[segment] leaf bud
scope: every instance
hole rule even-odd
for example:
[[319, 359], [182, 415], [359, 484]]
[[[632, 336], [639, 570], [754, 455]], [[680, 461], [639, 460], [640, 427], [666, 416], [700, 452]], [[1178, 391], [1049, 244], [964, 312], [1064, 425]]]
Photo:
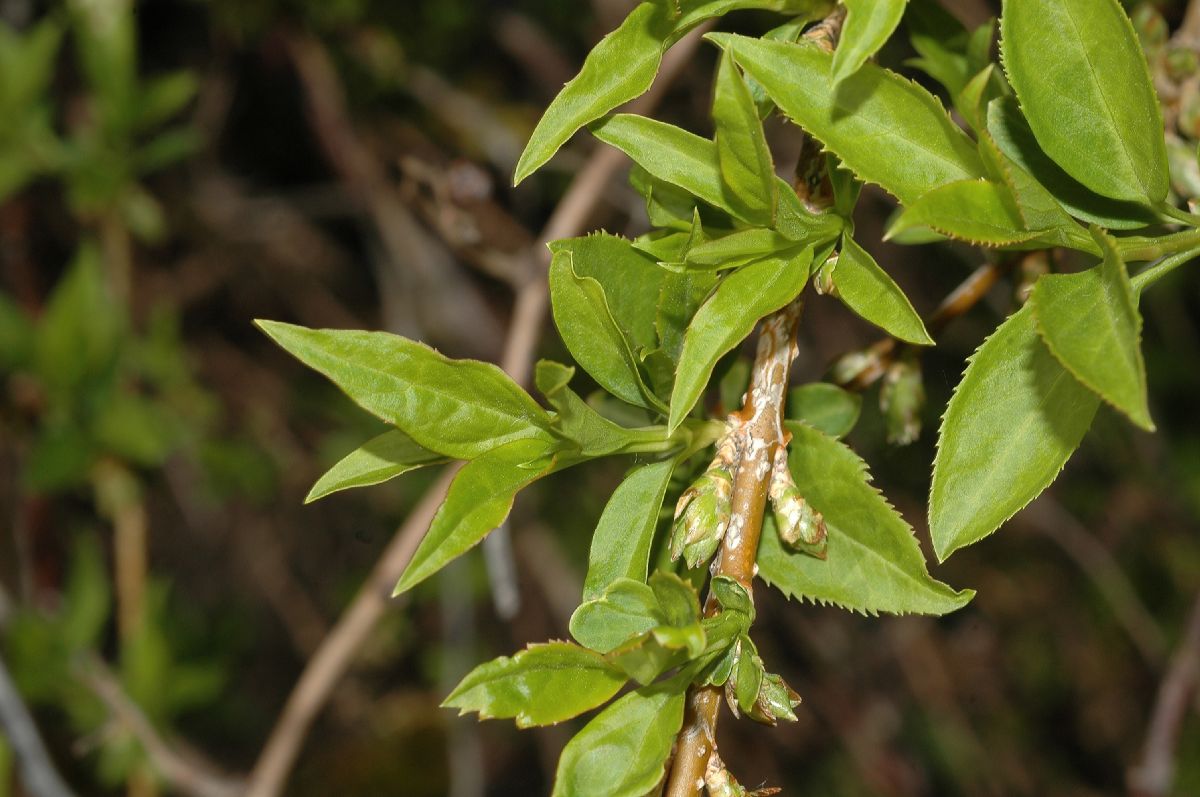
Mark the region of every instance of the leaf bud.
[[781, 446], [776, 453], [769, 490], [769, 496], [778, 534], [781, 540], [792, 549], [822, 559], [826, 557], [827, 541], [827, 529], [822, 516], [803, 497], [793, 479], [787, 464], [786, 449]]
[[675, 518], [670, 544], [670, 550], [672, 561], [683, 556], [689, 568], [694, 568], [712, 557], [719, 546], [730, 521], [732, 498], [732, 477], [727, 469], [718, 466], [711, 468], [703, 474], [681, 495], [676, 507]]
[[838, 262], [838, 255], [834, 253], [820, 266], [813, 278], [813, 287], [819, 295], [824, 295], [837, 296], [837, 290], [833, 278], [833, 274]]
[[889, 368], [884, 378], [880, 393], [880, 409], [885, 418], [887, 439], [890, 444], [907, 445], [919, 438], [921, 428], [921, 416], [925, 402], [925, 393], [920, 363], [916, 356], [910, 354], [895, 361]]
[[751, 719], [773, 726], [780, 720], [793, 722], [797, 720], [794, 710], [801, 702], [800, 696], [786, 684], [780, 675], [766, 672], [763, 677], [755, 705], [748, 713]]

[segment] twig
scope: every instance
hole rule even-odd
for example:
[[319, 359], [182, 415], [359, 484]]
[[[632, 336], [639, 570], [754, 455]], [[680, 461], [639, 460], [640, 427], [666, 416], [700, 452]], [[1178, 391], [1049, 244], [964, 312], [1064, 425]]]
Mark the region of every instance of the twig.
[[62, 779], [49, 756], [30, 713], [19, 693], [4, 660], [0, 656], [0, 725], [16, 758], [24, 787], [32, 797], [72, 797], [72, 792]]
[[[776, 451], [787, 442], [781, 425], [790, 366], [798, 351], [795, 339], [802, 307], [801, 299], [796, 300], [763, 322], [751, 382], [744, 407], [730, 419], [742, 442], [738, 448], [742, 453], [733, 477], [732, 510], [715, 570], [716, 574], [732, 577], [751, 592], [758, 546]], [[694, 688], [690, 691], [684, 727], [680, 733], [665, 792], [666, 797], [697, 797], [701, 794], [710, 756], [714, 754], [716, 745], [715, 733], [722, 691], [715, 687]], [[706, 614], [712, 617], [720, 608], [711, 593], [706, 604]]]
[[1198, 595], [1190, 613], [1184, 636], [1171, 662], [1170, 667], [1159, 688], [1140, 763], [1129, 772], [1128, 783], [1133, 797], [1163, 797], [1170, 793], [1174, 778], [1178, 742], [1184, 718], [1200, 686], [1200, 595]]
[[[477, 352], [502, 334], [494, 314], [451, 256], [417, 222], [386, 179], [387, 169], [356, 132], [350, 120], [344, 94], [335, 69], [324, 46], [314, 38], [296, 33], [284, 39], [305, 94], [306, 105], [312, 128], [331, 163], [351, 193], [369, 213], [385, 250], [388, 269], [402, 269], [418, 283], [409, 295], [420, 295], [420, 301], [407, 308], [389, 308], [387, 325], [412, 333], [410, 317], [416, 315], [438, 338]], [[381, 282], [398, 275], [386, 272], [379, 275]]]
[[161, 736], [140, 709], [124, 691], [117, 679], [102, 661], [91, 657], [78, 664], [79, 674], [83, 681], [105, 705], [114, 717], [132, 733], [144, 750], [154, 769], [175, 789], [189, 797], [234, 797], [242, 792], [243, 783], [213, 771], [205, 764], [187, 758]]
[[[935, 337], [954, 320], [964, 315], [983, 299], [1012, 264], [1011, 259], [983, 264], [953, 290], [927, 318], [925, 323], [930, 334]], [[865, 390], [885, 374], [891, 364], [905, 345], [890, 336], [879, 340], [865, 349], [871, 361], [868, 367], [856, 373], [848, 382], [840, 383], [843, 388], [859, 391]]]
[[[394, 537], [364, 585], [305, 668], [252, 771], [245, 797], [276, 797], [280, 793], [312, 723], [388, 605], [391, 592], [423, 536], [446, 493], [453, 473], [448, 472], [427, 492]], [[546, 315], [548, 292], [544, 270], [549, 258], [544, 247], [539, 247], [539, 261], [543, 268], [518, 291], [513, 318], [506, 340], [502, 366], [515, 381], [527, 383], [538, 338]], [[542, 242], [575, 234], [584, 227], [606, 184], [624, 162], [624, 155], [608, 147], [596, 150], [588, 164], [573, 181], [541, 235]], [[662, 98], [666, 87], [679, 74], [699, 44], [703, 27], [683, 39], [666, 55], [656, 85], [633, 106], [645, 114]]]
[[451, 468], [426, 493], [400, 528], [351, 604], [307, 663], [251, 773], [245, 797], [274, 797], [282, 793], [287, 777], [314, 720], [387, 607], [393, 589], [424, 535], [449, 486], [454, 472]]

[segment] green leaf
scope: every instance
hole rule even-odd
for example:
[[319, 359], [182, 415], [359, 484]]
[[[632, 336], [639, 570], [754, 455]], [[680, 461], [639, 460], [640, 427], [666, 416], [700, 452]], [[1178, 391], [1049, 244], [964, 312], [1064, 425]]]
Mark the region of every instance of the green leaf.
[[832, 73], [835, 83], [839, 83], [854, 73], [885, 44], [897, 27], [904, 13], [906, 0], [843, 0], [848, 14], [833, 58]]
[[1001, 23], [1001, 49], [1006, 72], [1041, 148], [1071, 176], [1098, 194], [1119, 200], [1153, 204], [1165, 199], [1169, 184], [1162, 115], [1146, 62], [1132, 26], [1117, 0], [1006, 0]]
[[921, 57], [906, 62], [924, 71], [945, 87], [950, 96], [958, 96], [973, 73], [966, 53], [969, 37], [966, 28], [936, 0], [913, 0], [909, 5], [906, 22], [913, 47]]
[[786, 550], [775, 533], [773, 520], [768, 512], [758, 554], [759, 576], [788, 596], [804, 598], [817, 603], [831, 603], [859, 612], [911, 613], [941, 615], [962, 607], [973, 597], [972, 590], [956, 591], [930, 577], [912, 529], [870, 483], [866, 464], [846, 446], [803, 423], [787, 423], [793, 435], [788, 462], [797, 485], [808, 502], [823, 515], [829, 531], [826, 561]]
[[1140, 349], [1141, 319], [1125, 265], [1112, 239], [1095, 228], [1093, 233], [1104, 254], [1100, 265], [1080, 273], [1043, 275], [1035, 284], [1030, 300], [1042, 340], [1057, 359], [1075, 378], [1125, 414], [1137, 425], [1149, 431], [1155, 429], [1148, 410], [1145, 366]]
[[801, 421], [834, 438], [842, 438], [853, 429], [859, 417], [862, 404], [862, 397], [829, 383], [818, 382], [800, 386], [790, 390], [787, 396], [785, 417], [791, 420]]
[[693, 317], [718, 283], [718, 275], [709, 271], [689, 271], [682, 273], [669, 273], [659, 294], [655, 326], [664, 352], [673, 362], [678, 363], [683, 348], [685, 332]]
[[549, 277], [553, 316], [562, 338], [574, 358], [607, 391], [631, 404], [648, 408], [664, 408], [645, 381], [632, 342], [618, 324], [612, 311], [615, 304], [609, 302], [604, 286], [594, 278], [580, 275], [575, 266], [574, 252], [569, 248], [560, 248], [553, 254]]
[[114, 365], [125, 326], [120, 308], [108, 289], [103, 273], [99, 250], [91, 244], [84, 244], [79, 249], [67, 273], [57, 284], [39, 321], [34, 348], [34, 363], [37, 374], [52, 390], [72, 392], [84, 380], [108, 373]]
[[799, 254], [789, 259], [772, 257], [747, 266], [725, 277], [712, 295], [697, 312], [686, 332], [674, 389], [671, 399], [669, 429], [673, 431], [693, 408], [705, 389], [718, 359], [749, 335], [760, 319], [786, 305], [799, 294], [808, 278], [814, 250], [809, 245]]
[[664, 765], [683, 720], [685, 684], [668, 682], [637, 690], [623, 696], [595, 717], [565, 747], [560, 758], [552, 797], [642, 797], [653, 789], [663, 777]]
[[1095, 245], [1050, 191], [1007, 155], [1003, 153], [988, 128], [977, 129], [981, 153], [994, 175], [1000, 179], [1009, 191], [1009, 195], [1001, 197], [1001, 201], [1013, 204], [1026, 230], [1045, 230], [1034, 241], [1053, 245], [1087, 249]]
[[602, 514], [592, 539], [587, 576], [584, 583], [583, 598], [589, 600], [598, 597], [616, 580], [623, 577], [645, 582], [650, 553], [661, 507], [676, 461], [669, 459], [638, 466], [632, 470], [611, 496]]
[[445, 457], [421, 447], [401, 430], [390, 430], [374, 438], [344, 457], [325, 473], [314, 485], [305, 499], [306, 505], [337, 491], [380, 484], [415, 469], [448, 461]]
[[704, 20], [723, 15], [733, 10], [755, 8], [808, 16], [827, 12], [832, 4], [827, 0], [670, 0], [639, 3], [616, 31], [607, 35], [588, 55], [579, 74], [569, 82], [551, 104], [536, 127], [516, 167], [513, 184], [519, 183], [548, 160], [581, 127], [645, 92], [651, 85], [660, 65], [664, 51], [675, 41]]
[[773, 230], [760, 227], [756, 227], [738, 231], [697, 245], [688, 250], [685, 256], [687, 267], [718, 270], [738, 267], [797, 245], [794, 241]]
[[501, 657], [477, 667], [463, 679], [441, 705], [460, 709], [460, 715], [471, 711], [478, 712], [480, 719], [515, 718], [517, 726], [523, 728], [555, 724], [590, 710], [608, 701], [627, 680], [596, 653], [568, 642], [555, 641], [531, 646], [511, 657]]
[[921, 197], [906, 207], [902, 214], [891, 225], [885, 237], [889, 238], [910, 229], [927, 227], [947, 236], [977, 244], [999, 246], [1020, 243], [1034, 239], [1044, 231], [1027, 231], [1008, 186], [986, 180], [956, 181], [938, 188]]
[[765, 41], [727, 34], [709, 34], [709, 38], [732, 51], [734, 58], [745, 71], [759, 81], [782, 110], [834, 152], [848, 168], [865, 181], [878, 184], [907, 204], [933, 189], [951, 182], [983, 176], [983, 168], [972, 142], [952, 121], [938, 100], [921, 87], [885, 69], [869, 63], [834, 87], [830, 78], [832, 56], [812, 44]]
[[630, 114], [615, 114], [591, 125], [590, 130], [600, 140], [620, 150], [653, 176], [685, 190], [708, 204], [738, 215], [727, 201], [720, 170], [717, 146], [714, 142], [664, 122]]
[[310, 367], [325, 375], [363, 408], [405, 432], [422, 447], [456, 459], [471, 459], [497, 447], [522, 439], [536, 440], [544, 451], [553, 440], [548, 414], [497, 366], [472, 360], [453, 360], [420, 343], [387, 333], [339, 330], [315, 330], [279, 322], [259, 320], [254, 322], [279, 345]]
[[516, 166], [514, 184], [518, 184], [548, 160], [582, 126], [645, 92], [651, 85], [660, 65], [665, 43], [672, 29], [665, 3], [641, 2], [618, 28], [604, 37], [588, 55], [579, 74], [568, 83], [549, 106], [533, 132]]
[[631, 241], [614, 235], [598, 233], [581, 237], [557, 241], [549, 245], [552, 253], [571, 252], [575, 274], [596, 280], [602, 286], [614, 320], [635, 351], [655, 348], [659, 343], [654, 325], [658, 294], [667, 276], [652, 257], [638, 250]]
[[839, 298], [855, 313], [899, 339], [921, 345], [932, 345], [933, 341], [926, 330], [921, 319], [901, 289], [864, 249], [848, 235], [842, 237], [842, 247], [832, 272], [832, 278]]
[[600, 457], [617, 453], [651, 436], [659, 436], [658, 430], [662, 430], [661, 437], [666, 438], [664, 427], [652, 427], [635, 430], [627, 429], [602, 416], [567, 386], [576, 369], [552, 361], [542, 360], [535, 365], [535, 383], [557, 412], [553, 422], [554, 427], [566, 438], [577, 445], [581, 455], [585, 457]]
[[944, 416], [934, 467], [930, 503], [930, 528], [936, 554], [942, 561], [958, 549], [984, 538], [1041, 493], [1056, 477], [1090, 426], [1100, 400], [1066, 371], [1038, 338], [1032, 307], [1027, 305], [1004, 322], [975, 352]]
[[463, 467], [452, 482], [444, 502], [435, 515], [430, 526], [395, 588], [395, 596], [406, 591], [427, 578], [478, 543], [504, 521], [510, 511], [517, 492], [552, 471], [555, 466], [548, 444], [540, 440], [516, 440], [483, 454]]
[[1010, 98], [999, 98], [988, 105], [988, 131], [1004, 154], [1032, 177], [1034, 182], [1042, 186], [1073, 216], [1110, 229], [1130, 229], [1143, 227], [1156, 221], [1154, 215], [1144, 207], [1135, 203], [1118, 201], [1099, 195], [1068, 174], [1044, 152], [1014, 100]]
[[774, 166], [752, 96], [728, 52], [723, 55], [718, 69], [713, 107], [713, 116], [716, 127], [715, 139], [719, 166], [728, 202], [735, 210], [735, 215], [764, 226], [774, 225], [778, 194]]
[[620, 576], [608, 584], [602, 594], [589, 598], [585, 591], [585, 600], [572, 614], [569, 625], [572, 636], [584, 646], [600, 653], [608, 653], [630, 641], [647, 633], [662, 623], [659, 601], [653, 589], [642, 581]]

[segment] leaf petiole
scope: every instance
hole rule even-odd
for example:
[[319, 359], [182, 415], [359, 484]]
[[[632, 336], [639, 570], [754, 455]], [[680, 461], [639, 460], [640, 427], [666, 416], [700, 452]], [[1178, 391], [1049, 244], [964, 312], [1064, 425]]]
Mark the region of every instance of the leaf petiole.
[[1200, 244], [1190, 249], [1176, 253], [1162, 259], [1138, 273], [1131, 278], [1131, 284], [1136, 294], [1140, 295], [1145, 288], [1152, 285], [1164, 276], [1182, 265], [1200, 256]]

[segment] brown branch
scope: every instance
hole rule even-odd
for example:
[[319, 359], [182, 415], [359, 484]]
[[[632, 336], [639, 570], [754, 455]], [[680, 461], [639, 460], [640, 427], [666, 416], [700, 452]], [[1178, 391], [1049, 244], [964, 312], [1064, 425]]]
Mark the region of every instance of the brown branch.
[[116, 720], [128, 729], [142, 747], [154, 770], [166, 780], [174, 789], [188, 797], [234, 797], [241, 792], [243, 784], [211, 769], [210, 765], [186, 756], [160, 735], [140, 709], [124, 691], [117, 679], [100, 659], [88, 659], [79, 665], [81, 679], [105, 705]]
[[[744, 407], [731, 417], [732, 431], [741, 439], [736, 448], [741, 452], [733, 478], [732, 511], [715, 570], [715, 574], [733, 577], [750, 593], [756, 569], [755, 563], [776, 452], [786, 441], [782, 426], [784, 403], [791, 364], [797, 353], [796, 336], [802, 305], [801, 299], [797, 299], [764, 322], [760, 333], [750, 389]], [[721, 690], [711, 687], [692, 688], [689, 695], [684, 728], [680, 733], [665, 792], [666, 797], [698, 797], [702, 792], [709, 760], [716, 747], [715, 731], [720, 709]], [[706, 604], [706, 614], [712, 617], [720, 608], [711, 593]]]
[[[244, 797], [275, 797], [280, 794], [311, 725], [389, 604], [391, 592], [423, 536], [446, 493], [452, 475], [449, 471], [427, 492], [389, 544], [369, 578], [305, 668], [252, 771]], [[506, 338], [502, 366], [518, 383], [527, 383], [546, 313], [548, 296], [545, 271], [549, 256], [544, 246], [537, 247], [540, 267], [518, 291], [511, 325]], [[597, 149], [586, 166], [574, 179], [539, 238], [543, 242], [573, 235], [583, 229], [610, 179], [625, 162], [624, 156], [609, 147]], [[629, 108], [645, 114], [660, 101], [668, 85], [682, 72], [707, 28], [702, 26], [677, 44], [664, 59], [658, 80], [650, 91]]]
[[1168, 671], [1160, 685], [1149, 726], [1141, 760], [1128, 774], [1128, 783], [1132, 797], [1164, 797], [1171, 792], [1176, 766], [1177, 747], [1184, 719], [1196, 694], [1200, 691], [1200, 594], [1192, 607], [1183, 638], [1173, 657]]

